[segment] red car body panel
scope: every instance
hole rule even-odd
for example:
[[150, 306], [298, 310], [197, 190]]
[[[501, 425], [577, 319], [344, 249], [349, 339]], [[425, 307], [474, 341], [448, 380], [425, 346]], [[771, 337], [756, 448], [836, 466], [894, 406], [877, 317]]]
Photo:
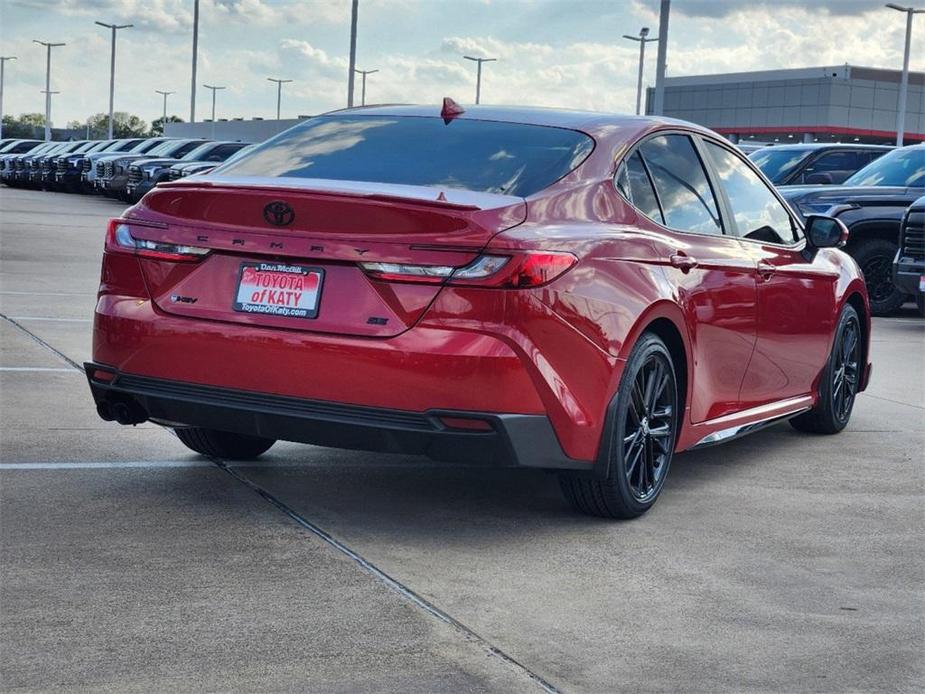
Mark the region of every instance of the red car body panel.
[[[124, 215], [136, 237], [161, 242], [211, 248], [212, 253], [196, 263], [155, 260], [106, 251], [94, 329], [94, 361], [120, 373], [311, 400], [422, 413], [433, 411], [487, 412], [546, 416], [567, 458], [590, 465], [598, 459], [608, 411], [631, 349], [642, 332], [655, 326], [676, 338], [683, 353], [684, 415], [675, 449], [686, 450], [714, 433], [811, 407], [832, 342], [837, 314], [849, 299], [860, 311], [868, 340], [871, 330], [864, 284], [854, 260], [836, 249], [821, 249], [809, 260], [801, 247], [788, 248], [733, 238], [670, 231], [638, 213], [616, 190], [611, 179], [625, 151], [653, 132], [687, 132], [722, 142], [706, 130], [672, 121], [550, 111], [483, 109], [461, 116], [573, 128], [593, 136], [595, 149], [572, 173], [527, 199], [451, 190], [327, 181], [256, 181], [205, 177], [157, 186]], [[383, 282], [367, 276], [356, 263], [376, 261], [462, 266], [482, 254], [527, 252], [566, 252], [579, 259], [576, 265], [546, 286], [520, 290]], [[240, 263], [272, 257], [324, 268], [326, 277], [318, 319], [298, 326], [285, 318], [232, 312], [230, 303]], [[275, 229], [260, 216], [266, 203], [284, 198], [296, 212], [293, 225]], [[696, 268], [676, 267], [677, 255], [696, 259]], [[869, 370], [865, 341], [863, 389]]]

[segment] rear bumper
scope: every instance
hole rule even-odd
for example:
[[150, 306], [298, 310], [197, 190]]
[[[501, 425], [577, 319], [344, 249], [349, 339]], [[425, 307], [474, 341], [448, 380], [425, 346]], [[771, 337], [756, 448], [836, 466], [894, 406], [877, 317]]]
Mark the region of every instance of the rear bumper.
[[[571, 459], [562, 451], [549, 420], [543, 415], [508, 414], [433, 410], [417, 412], [350, 405], [188, 383], [121, 373], [109, 367], [90, 362], [85, 365], [90, 388], [101, 417], [111, 421], [115, 407], [122, 406], [132, 422], [150, 420], [170, 426], [188, 425], [337, 448], [426, 455], [437, 460], [508, 467], [589, 470], [588, 462]], [[475, 431], [448, 425], [443, 417], [482, 421], [489, 429]]]

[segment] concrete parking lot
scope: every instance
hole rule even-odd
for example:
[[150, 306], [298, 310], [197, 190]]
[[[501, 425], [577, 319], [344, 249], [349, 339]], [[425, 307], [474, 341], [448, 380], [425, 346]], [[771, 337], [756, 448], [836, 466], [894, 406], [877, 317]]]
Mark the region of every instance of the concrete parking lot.
[[228, 465], [198, 457], [158, 426], [121, 427], [98, 420], [79, 364], [90, 356], [91, 322], [106, 220], [123, 206], [98, 198], [2, 188], [0, 194], [0, 688], [7, 691], [395, 691], [880, 692], [921, 691], [925, 680], [925, 323], [913, 312], [874, 321], [872, 386], [859, 399], [849, 429], [837, 437], [802, 436], [785, 424], [733, 443], [676, 458], [663, 496], [652, 512], [635, 522], [617, 524], [575, 515], [560, 497], [555, 478], [538, 471], [449, 466], [418, 459], [278, 443], [260, 463]]

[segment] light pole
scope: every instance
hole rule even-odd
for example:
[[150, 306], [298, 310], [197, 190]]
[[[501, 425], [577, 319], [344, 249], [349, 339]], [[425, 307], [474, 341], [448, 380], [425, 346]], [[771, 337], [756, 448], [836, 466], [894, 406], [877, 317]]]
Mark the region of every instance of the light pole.
[[113, 140], [113, 121], [114, 99], [114, 83], [115, 67], [116, 45], [116, 32], [121, 29], [134, 27], [132, 24], [121, 25], [109, 24], [97, 21], [94, 23], [102, 27], [111, 29], [111, 64], [110, 87], [109, 112], [108, 135], [108, 139]]
[[354, 104], [354, 95], [356, 55], [357, 34], [358, 12], [358, 0], [352, 0], [350, 40], [348, 75], [348, 90], [347, 107], [352, 108]]
[[192, 66], [191, 89], [190, 116], [190, 123], [194, 123], [196, 116], [197, 63], [198, 49], [199, 4], [199, 0], [194, 0], [193, 44], [192, 47]]
[[909, 67], [913, 14], [925, 13], [925, 9], [915, 9], [911, 7], [905, 7], [889, 2], [885, 7], [906, 13], [907, 17], [906, 25], [904, 59], [898, 100], [897, 125], [897, 136], [896, 143], [898, 147], [903, 146], [906, 107], [907, 99]]
[[37, 40], [32, 41], [36, 43], [45, 46], [47, 49], [46, 74], [46, 88], [42, 93], [46, 93], [45, 126], [45, 141], [51, 141], [51, 95], [59, 92], [51, 92], [50, 84], [51, 48], [65, 46], [65, 43], [50, 43]]
[[277, 83], [278, 90], [277, 99], [277, 120], [280, 120], [281, 106], [281, 92], [282, 84], [294, 81], [290, 79], [281, 79], [271, 78], [267, 77], [268, 81]]
[[216, 93], [218, 90], [222, 90], [226, 88], [225, 86], [216, 86], [206, 84], [202, 85], [212, 91], [212, 105], [211, 120], [212, 124], [211, 129], [212, 131], [211, 136], [214, 140], [215, 132], [216, 104]]
[[636, 105], [636, 115], [640, 115], [644, 65], [645, 55], [645, 45], [649, 42], [657, 42], [659, 38], [647, 38], [649, 31], [649, 27], [644, 27], [640, 29], [639, 36], [623, 35], [623, 38], [630, 40], [639, 42], [640, 46], [637, 86]]
[[670, 11], [670, 0], [661, 0], [660, 5], [658, 43], [655, 92], [654, 94], [653, 115], [663, 115], [666, 64], [668, 41], [668, 30]]
[[365, 107], [366, 80], [367, 75], [373, 74], [378, 72], [378, 69], [374, 70], [358, 70], [358, 69], [354, 71], [362, 76], [361, 87], [361, 105]]
[[475, 104], [480, 104], [480, 89], [482, 69], [482, 64], [485, 62], [493, 62], [498, 59], [492, 58], [480, 58], [468, 56], [463, 56], [464, 58], [477, 63], [477, 76], [476, 95]]
[[163, 96], [163, 105], [162, 128], [162, 134], [164, 133], [166, 125], [167, 111], [167, 97], [175, 93], [176, 92], [170, 91], [155, 90], [155, 92]]
[[5, 62], [9, 60], [16, 60], [17, 56], [0, 56], [0, 139], [2, 139], [2, 128], [3, 106], [3, 96], [4, 70]]

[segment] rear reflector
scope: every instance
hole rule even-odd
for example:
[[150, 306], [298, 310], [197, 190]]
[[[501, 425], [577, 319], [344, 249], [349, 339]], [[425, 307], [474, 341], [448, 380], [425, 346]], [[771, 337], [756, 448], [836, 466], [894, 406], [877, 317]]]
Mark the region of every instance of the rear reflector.
[[482, 419], [462, 417], [458, 417], [440, 416], [439, 419], [443, 424], [449, 428], [458, 429], [463, 429], [477, 431], [492, 431], [493, 428], [490, 422]]
[[130, 224], [123, 220], [114, 219], [110, 221], [106, 236], [105, 250], [109, 252], [129, 253], [143, 257], [175, 262], [196, 262], [209, 253], [211, 249], [158, 242], [134, 237], [131, 231]]
[[455, 286], [502, 288], [528, 288], [541, 286], [552, 281], [564, 273], [577, 263], [577, 258], [569, 253], [535, 252], [525, 252], [512, 255], [481, 255], [466, 266], [461, 267], [373, 262], [359, 263], [360, 267], [373, 279], [390, 282], [403, 282], [439, 284], [444, 283]]

